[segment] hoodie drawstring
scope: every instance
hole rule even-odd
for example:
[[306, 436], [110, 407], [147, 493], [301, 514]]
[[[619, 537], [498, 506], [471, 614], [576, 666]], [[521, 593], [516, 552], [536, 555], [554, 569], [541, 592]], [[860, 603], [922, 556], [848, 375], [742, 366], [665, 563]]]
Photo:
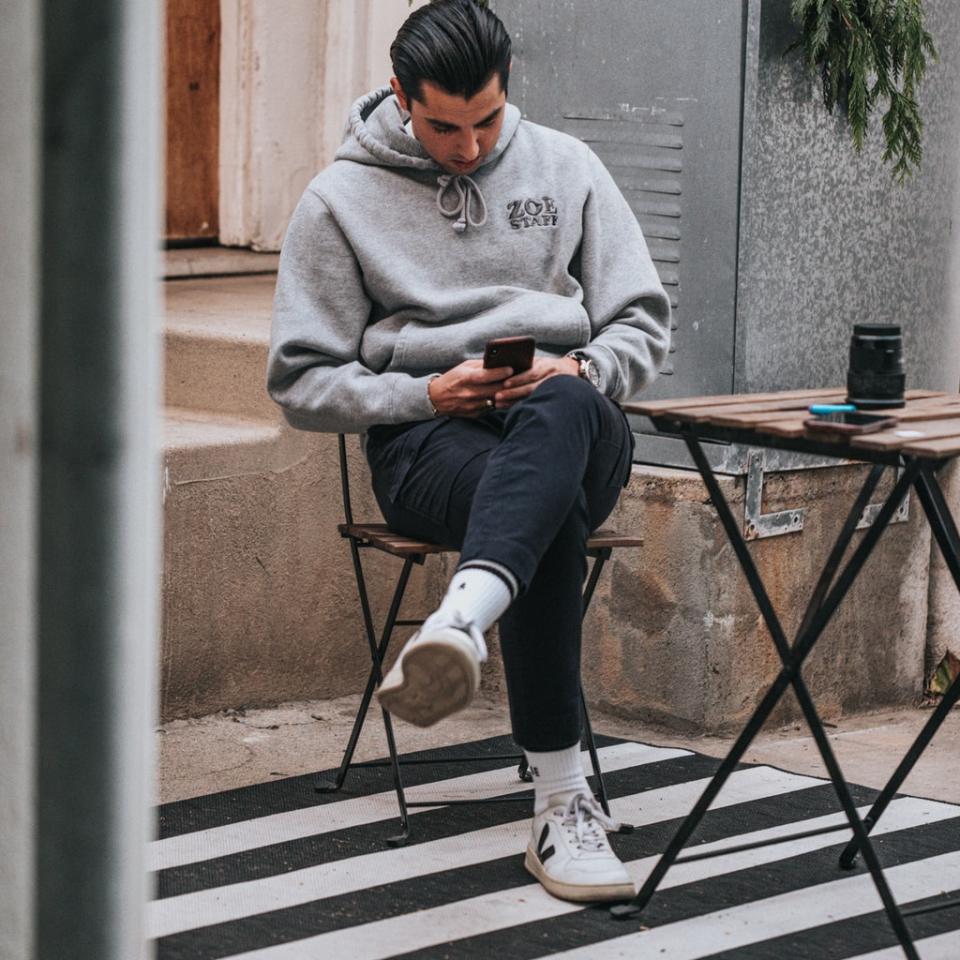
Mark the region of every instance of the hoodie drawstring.
[[[455, 232], [462, 233], [467, 229], [468, 224], [472, 227], [482, 227], [487, 219], [487, 210], [484, 198], [476, 182], [468, 175], [441, 175], [438, 179], [438, 191], [436, 199], [437, 206], [442, 215], [448, 218], [458, 218], [452, 225]], [[445, 206], [445, 198], [452, 185], [456, 195], [456, 204], [452, 207]], [[478, 216], [474, 219], [472, 207], [477, 208]]]

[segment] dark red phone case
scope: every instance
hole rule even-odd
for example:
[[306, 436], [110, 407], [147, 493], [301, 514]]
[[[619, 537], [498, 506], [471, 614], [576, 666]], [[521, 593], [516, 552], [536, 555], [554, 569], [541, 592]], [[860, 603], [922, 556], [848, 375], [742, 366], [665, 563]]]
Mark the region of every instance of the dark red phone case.
[[483, 363], [484, 368], [510, 367], [514, 373], [520, 373], [529, 369], [533, 361], [535, 350], [535, 339], [530, 336], [518, 336], [497, 339], [488, 341], [485, 348]]

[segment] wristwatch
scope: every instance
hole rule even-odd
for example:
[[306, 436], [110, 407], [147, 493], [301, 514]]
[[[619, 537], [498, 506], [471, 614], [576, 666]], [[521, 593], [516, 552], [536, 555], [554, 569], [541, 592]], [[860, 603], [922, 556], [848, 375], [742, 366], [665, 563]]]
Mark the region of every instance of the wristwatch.
[[579, 364], [579, 376], [588, 382], [597, 389], [600, 389], [601, 378], [599, 369], [593, 360], [580, 352], [575, 351], [567, 355], [577, 360]]

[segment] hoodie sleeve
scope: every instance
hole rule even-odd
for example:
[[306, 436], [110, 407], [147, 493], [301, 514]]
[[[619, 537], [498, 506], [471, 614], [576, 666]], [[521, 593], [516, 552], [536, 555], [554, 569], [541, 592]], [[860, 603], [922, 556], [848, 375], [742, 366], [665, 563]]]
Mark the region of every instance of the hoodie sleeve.
[[361, 270], [347, 240], [326, 204], [312, 189], [308, 188], [293, 214], [282, 249], [273, 309], [266, 389], [283, 410], [287, 421], [295, 428], [325, 432], [360, 432], [377, 423], [398, 423], [429, 419], [434, 415], [426, 389], [430, 378], [391, 372], [376, 374], [360, 360], [360, 342], [372, 308], [363, 286]]
[[594, 153], [588, 153], [591, 188], [582, 213], [583, 230], [579, 256], [579, 277], [583, 291], [583, 303], [591, 322], [592, 340], [581, 352], [592, 359], [600, 371], [602, 391], [616, 401], [625, 401], [649, 385], [665, 362], [670, 344], [670, 304], [651, 259], [643, 235], [634, 215], [609, 173]]

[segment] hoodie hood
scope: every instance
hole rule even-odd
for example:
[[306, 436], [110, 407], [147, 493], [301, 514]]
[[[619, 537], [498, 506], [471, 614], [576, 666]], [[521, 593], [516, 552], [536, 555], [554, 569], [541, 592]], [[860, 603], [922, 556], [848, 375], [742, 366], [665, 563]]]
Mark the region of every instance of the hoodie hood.
[[[441, 215], [451, 220], [453, 230], [460, 235], [470, 228], [481, 228], [487, 221], [486, 203], [479, 186], [471, 176], [445, 173], [426, 151], [418, 140], [407, 132], [404, 125], [408, 117], [390, 87], [386, 86], [372, 92], [357, 100], [351, 109], [343, 142], [334, 159], [380, 166], [406, 168], [437, 175], [437, 207]], [[519, 125], [520, 111], [507, 102], [504, 112], [504, 122], [496, 145], [480, 164], [474, 173], [496, 162], [510, 143]]]
[[[335, 156], [336, 161], [343, 159], [377, 166], [398, 167], [443, 173], [442, 169], [428, 154], [417, 139], [403, 129], [408, 114], [403, 111], [390, 86], [385, 86], [367, 94], [356, 101], [351, 108], [343, 141]], [[477, 168], [479, 170], [496, 161], [510, 143], [520, 123], [520, 111], [508, 102], [505, 108], [503, 124], [497, 144]], [[449, 175], [454, 179], [464, 179], [463, 176]]]

